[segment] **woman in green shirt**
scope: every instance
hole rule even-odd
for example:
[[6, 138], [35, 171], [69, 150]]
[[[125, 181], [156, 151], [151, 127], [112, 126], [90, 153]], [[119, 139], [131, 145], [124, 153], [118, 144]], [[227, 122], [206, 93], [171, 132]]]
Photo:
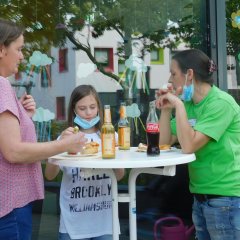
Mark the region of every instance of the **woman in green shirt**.
[[[196, 161], [189, 164], [190, 190], [194, 196], [193, 212], [192, 214], [198, 240], [227, 240], [240, 239], [240, 107], [230, 95], [216, 87], [213, 83], [212, 73], [216, 70], [215, 64], [202, 51], [195, 49], [191, 49], [180, 52], [173, 56], [170, 69], [171, 75], [167, 89], [160, 89], [157, 93], [156, 105], [161, 111], [160, 123], [161, 129], [160, 140], [160, 144], [172, 144], [178, 141], [184, 153], [196, 153]], [[175, 117], [172, 119], [172, 110], [175, 109]]]

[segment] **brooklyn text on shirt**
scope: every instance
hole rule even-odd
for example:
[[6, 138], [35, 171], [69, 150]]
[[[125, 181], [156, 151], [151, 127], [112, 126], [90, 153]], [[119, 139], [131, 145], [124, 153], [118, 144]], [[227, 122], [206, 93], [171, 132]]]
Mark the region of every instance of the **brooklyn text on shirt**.
[[75, 182], [84, 180], [85, 181], [89, 181], [94, 180], [92, 181], [96, 180], [109, 179], [109, 175], [108, 177], [105, 173], [100, 176], [99, 174], [95, 175], [93, 175], [90, 177], [86, 178], [82, 177], [80, 171], [82, 170], [78, 168], [73, 168], [72, 171], [72, 183], [76, 183]]
[[69, 211], [72, 213], [77, 213], [90, 212], [94, 212], [107, 210], [112, 208], [112, 202], [111, 200], [109, 201], [102, 201], [94, 203], [86, 203], [82, 205], [76, 203], [74, 204], [69, 204]]
[[98, 197], [111, 195], [111, 185], [109, 184], [105, 185], [101, 185], [95, 186], [91, 185], [87, 186], [81, 186], [73, 187], [71, 190], [71, 194], [70, 198], [78, 199], [81, 198], [98, 198]]

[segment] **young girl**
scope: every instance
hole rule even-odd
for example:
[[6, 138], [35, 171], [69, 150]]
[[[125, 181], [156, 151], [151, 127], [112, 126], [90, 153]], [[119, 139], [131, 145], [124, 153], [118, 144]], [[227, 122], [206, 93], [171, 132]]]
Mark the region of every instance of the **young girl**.
[[[60, 195], [60, 206], [61, 210], [59, 234], [59, 240], [83, 239], [87, 240], [112, 240], [112, 222], [111, 183], [110, 179], [106, 174], [98, 175], [94, 175], [90, 177], [86, 177], [81, 173], [82, 169], [69, 167], [61, 167], [63, 174]], [[96, 90], [90, 85], [80, 85], [73, 90], [70, 100], [68, 111], [68, 123], [70, 127], [61, 134], [61, 138], [63, 138], [74, 133], [74, 126], [78, 126], [81, 132], [85, 133], [85, 137], [90, 141], [92, 140], [101, 144], [100, 134], [100, 130], [102, 122], [102, 111], [100, 101]], [[46, 178], [50, 180], [56, 177], [60, 170], [58, 166], [47, 163], [45, 174]], [[119, 180], [124, 176], [124, 169], [116, 169], [115, 171], [117, 179]]]

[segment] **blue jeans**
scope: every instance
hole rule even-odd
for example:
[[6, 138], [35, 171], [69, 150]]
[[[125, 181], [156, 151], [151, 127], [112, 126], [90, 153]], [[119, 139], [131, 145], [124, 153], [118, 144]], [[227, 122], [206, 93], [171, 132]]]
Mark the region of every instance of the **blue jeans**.
[[240, 240], [240, 197], [217, 197], [219, 198], [210, 199], [206, 201], [202, 202], [197, 201], [194, 197], [193, 209], [192, 216], [196, 231], [196, 235], [198, 240]]
[[32, 204], [30, 203], [25, 206], [20, 208], [15, 209], [5, 216], [0, 218], [0, 239], [9, 240], [31, 240], [32, 230]]
[[[77, 239], [73, 239], [76, 240], [112, 240], [112, 238], [113, 240], [112, 235], [104, 235], [100, 236], [91, 238]], [[59, 231], [59, 235], [58, 240], [72, 240], [69, 235], [70, 234], [64, 233], [60, 233]]]

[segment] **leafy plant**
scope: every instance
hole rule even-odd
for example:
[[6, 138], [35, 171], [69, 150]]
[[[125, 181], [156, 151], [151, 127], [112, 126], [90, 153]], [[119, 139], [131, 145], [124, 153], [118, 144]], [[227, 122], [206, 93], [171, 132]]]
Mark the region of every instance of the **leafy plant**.
[[52, 140], [56, 140], [63, 130], [67, 128], [68, 126], [67, 121], [63, 121], [53, 120], [51, 124], [51, 138]]
[[231, 16], [232, 16], [232, 13], [237, 12], [239, 9], [240, 11], [240, 2], [237, 0], [233, 0], [229, 1], [226, 1], [226, 26], [227, 32], [226, 30], [227, 44], [227, 53], [231, 55], [236, 55], [239, 53], [240, 47], [240, 40], [239, 42], [240, 36], [240, 29], [232, 26], [232, 22], [233, 20]]

